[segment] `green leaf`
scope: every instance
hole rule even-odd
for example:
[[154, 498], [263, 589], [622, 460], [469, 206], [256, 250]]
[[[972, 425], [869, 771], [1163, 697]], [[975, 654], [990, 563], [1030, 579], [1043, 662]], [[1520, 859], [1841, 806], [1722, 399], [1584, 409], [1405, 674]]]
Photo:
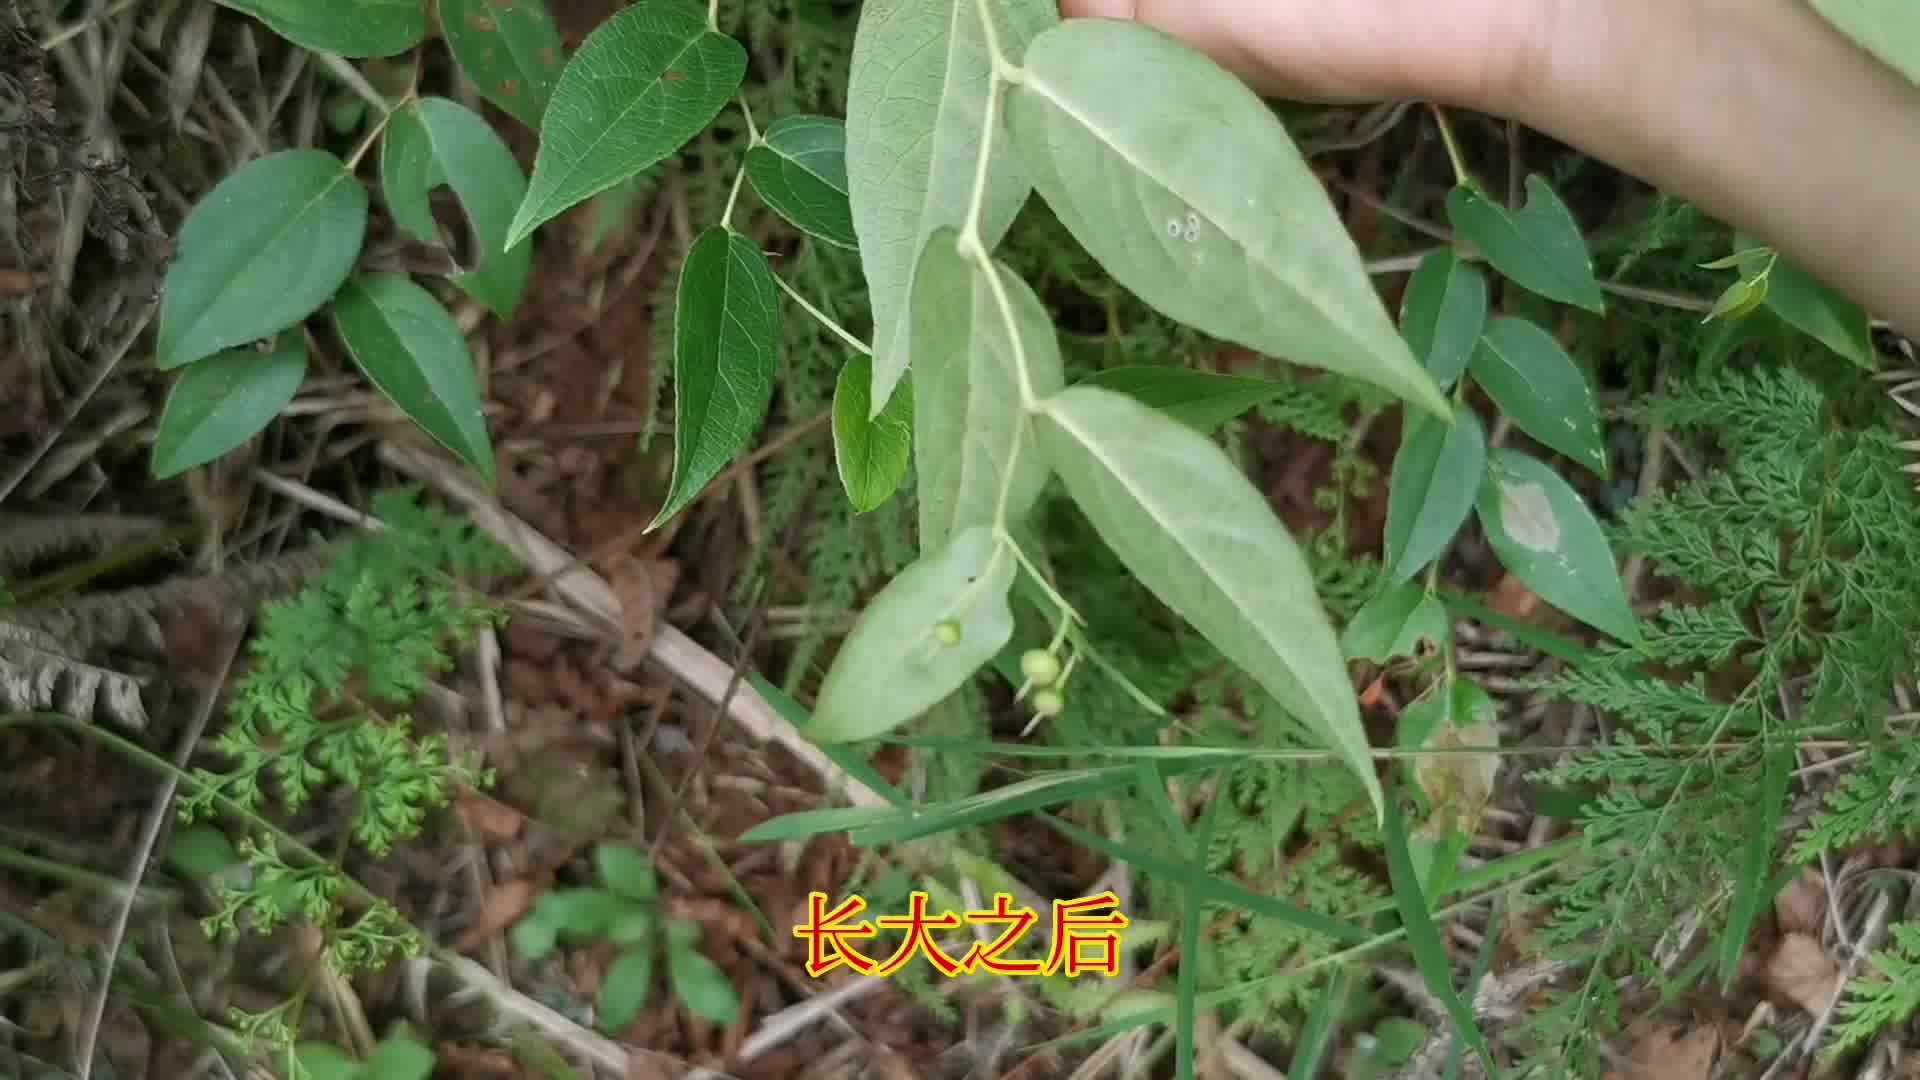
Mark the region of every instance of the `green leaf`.
[[494, 480], [494, 467], [473, 358], [456, 323], [433, 296], [403, 274], [371, 273], [355, 277], [340, 289], [333, 306], [334, 322], [356, 365], [386, 397], [433, 438], [480, 473], [490, 488]]
[[1460, 260], [1451, 248], [1441, 248], [1424, 257], [1410, 279], [1402, 301], [1401, 330], [1413, 354], [1442, 388], [1450, 387], [1465, 370], [1487, 319], [1488, 289], [1485, 275], [1477, 266]]
[[287, 150], [254, 160], [224, 179], [196, 204], [179, 229], [175, 257], [165, 276], [158, 319], [156, 366], [164, 371], [279, 332], [313, 314], [334, 294], [351, 270], [364, 241], [368, 204], [367, 192], [334, 155], [319, 150]]
[[876, 418], [870, 415], [868, 396], [872, 380], [870, 357], [858, 353], [847, 361], [838, 377], [832, 404], [832, 424], [839, 477], [856, 512], [865, 513], [878, 507], [895, 492], [910, 463], [914, 396], [910, 386], [897, 388], [892, 398]]
[[439, 21], [442, 34], [460, 68], [482, 96], [529, 127], [537, 130], [566, 60], [555, 23], [544, 0], [439, 0]]
[[1472, 244], [1500, 273], [1522, 287], [1545, 298], [1580, 307], [1600, 315], [1606, 308], [1583, 236], [1574, 217], [1546, 180], [1535, 174], [1527, 179], [1527, 202], [1519, 212], [1511, 211], [1487, 199], [1482, 193], [1469, 186], [1458, 186], [1448, 195], [1447, 217], [1463, 239]]
[[1121, 284], [1159, 312], [1211, 335], [1278, 357], [1369, 381], [1442, 416], [1447, 404], [1396, 329], [1326, 193], [1269, 106], [1236, 77], [1176, 38], [1130, 21], [1074, 18], [1043, 32], [1029, 47], [1020, 80], [1008, 93], [1009, 129], [1033, 184], [1083, 247]]
[[166, 864], [185, 876], [198, 881], [207, 881], [243, 861], [225, 832], [208, 824], [200, 823], [175, 831], [169, 841], [166, 854]]
[[1472, 409], [1463, 405], [1455, 411], [1452, 424], [1424, 416], [1410, 416], [1407, 430], [1393, 464], [1389, 485], [1388, 515], [1385, 530], [1385, 560], [1391, 581], [1400, 582], [1413, 577], [1442, 553], [1470, 514], [1484, 473], [1487, 450], [1484, 429]]
[[[915, 274], [910, 314], [915, 355], [913, 363], [914, 433], [920, 544], [923, 551], [936, 548], [967, 527], [993, 524], [1003, 488], [1007, 490], [1005, 515], [1009, 524], [1021, 521], [1039, 497], [1049, 474], [1032, 450], [1032, 429], [1022, 397], [1020, 372], [1023, 366], [1035, 395], [1048, 396], [1064, 386], [1064, 370], [1057, 337], [1043, 305], [1026, 282], [998, 262], [991, 277], [957, 251], [957, 231], [943, 228], [930, 237]], [[1016, 431], [1026, 452], [1014, 455]], [[1013, 334], [1001, 305], [1003, 299], [1012, 316]], [[1009, 486], [1005, 476], [1011, 460], [1015, 473]]]
[[510, 319], [525, 288], [531, 269], [532, 244], [523, 242], [509, 249], [504, 245], [507, 228], [527, 185], [512, 151], [486, 121], [463, 106], [443, 98], [429, 96], [392, 114], [382, 144], [382, 176], [386, 197], [395, 221], [424, 243], [441, 244], [440, 231], [429, 204], [429, 192], [444, 183], [452, 189], [469, 220], [477, 250], [477, 265], [450, 275], [453, 282], [503, 320]]
[[628, 845], [604, 842], [595, 846], [594, 859], [597, 875], [602, 884], [616, 893], [631, 899], [644, 901], [653, 899], [658, 889], [654, 869], [648, 858]]
[[576, 939], [590, 939], [601, 935], [630, 904], [611, 891], [595, 888], [574, 888], [553, 891], [542, 895], [527, 918], [545, 923], [568, 937]]
[[[846, 156], [851, 210], [873, 317], [874, 382], [870, 401], [886, 401], [911, 361], [909, 305], [922, 247], [938, 228], [962, 226], [972, 195], [988, 96], [994, 82], [977, 0], [871, 0], [863, 4], [854, 42], [847, 93]], [[990, 249], [1002, 239], [1031, 190], [1010, 148], [995, 146], [991, 150], [979, 217], [980, 241]], [[994, 3], [1000, 47], [1016, 63], [1033, 36], [1057, 17], [1051, 0], [1004, 0]]]
[[277, 348], [267, 353], [248, 348], [230, 350], [194, 363], [181, 373], [169, 392], [154, 439], [151, 470], [155, 478], [167, 478], [213, 460], [241, 446], [267, 427], [293, 399], [305, 379], [307, 360], [304, 337], [295, 330], [282, 335]]
[[1387, 590], [1366, 603], [1354, 616], [1343, 632], [1341, 640], [1344, 655], [1350, 660], [1362, 659], [1385, 662], [1395, 657], [1418, 657], [1423, 641], [1429, 649], [1437, 649], [1450, 638], [1449, 621], [1445, 605], [1420, 582], [1408, 581]]
[[1768, 880], [1774, 864], [1773, 854], [1780, 822], [1788, 803], [1787, 794], [1795, 762], [1795, 748], [1791, 743], [1783, 742], [1766, 750], [1761, 784], [1752, 801], [1743, 833], [1740, 871], [1727, 922], [1716, 945], [1719, 956], [1718, 974], [1722, 988], [1730, 987], [1738, 973], [1740, 958], [1747, 944], [1749, 933], [1762, 911], [1773, 899]]
[[427, 29], [423, 0], [327, 0], [323, 4], [307, 0], [217, 0], [221, 5], [256, 18], [280, 36], [305, 49], [333, 53], [350, 58], [387, 57], [403, 52], [424, 41]]
[[677, 289], [674, 330], [674, 478], [664, 504], [648, 528], [657, 528], [688, 504], [752, 437], [770, 403], [779, 337], [776, 287], [764, 253], [750, 239], [719, 225], [703, 230], [684, 260]]
[[874, 597], [844, 642], [824, 680], [811, 722], [802, 731], [817, 742], [842, 742], [874, 737], [911, 721], [965, 683], [1005, 645], [1014, 630], [1008, 598], [1016, 570], [1016, 559], [987, 526], [975, 526], [956, 534], [944, 547], [934, 548], [902, 572]]
[[510, 941], [516, 952], [529, 962], [538, 962], [552, 953], [556, 946], [560, 927], [543, 919], [528, 916], [515, 923], [509, 934]]
[[1454, 988], [1445, 947], [1431, 918], [1427, 901], [1421, 892], [1407, 843], [1407, 830], [1396, 798], [1386, 800], [1383, 830], [1394, 900], [1417, 968], [1428, 990], [1443, 1006], [1453, 1021], [1456, 1033], [1478, 1056], [1489, 1076], [1499, 1075], [1484, 1039], [1478, 1030], [1472, 1012]]
[[332, 1044], [314, 1041], [298, 1043], [292, 1053], [306, 1071], [309, 1080], [353, 1080], [364, 1075], [364, 1065], [355, 1060], [344, 1050]]
[[1042, 452], [1099, 534], [1135, 577], [1251, 676], [1349, 765], [1379, 807], [1381, 794], [1342, 653], [1316, 593], [1313, 576], [1298, 546], [1278, 522], [1267, 502], [1219, 447], [1198, 433], [1118, 392], [1076, 385], [1041, 403], [1039, 429]]
[[1494, 402], [1523, 432], [1604, 477], [1608, 473], [1593, 393], [1587, 378], [1553, 336], [1536, 324], [1521, 318], [1502, 317], [1489, 324], [1471, 358], [1471, 374]]
[[825, 116], [787, 116], [775, 122], [764, 134], [762, 143], [749, 150], [746, 161], [747, 174], [759, 196], [789, 223], [812, 236], [844, 248], [857, 248], [857, 237], [853, 225], [846, 157], [846, 129], [840, 121]]
[[689, 0], [647, 0], [621, 10], [592, 31], [561, 73], [543, 118], [541, 139], [529, 188], [508, 230], [507, 244], [516, 245], [539, 225], [675, 153], [710, 123], [742, 85], [748, 55], [740, 42], [711, 30], [701, 9]]
[[736, 1019], [739, 1009], [738, 995], [725, 972], [694, 947], [670, 949], [668, 955], [669, 979], [676, 997], [694, 1013], [717, 1025], [729, 1024]]
[[1198, 370], [1171, 364], [1147, 364], [1113, 367], [1098, 372], [1077, 385], [1095, 386], [1127, 395], [1202, 432], [1209, 433], [1250, 410], [1278, 399], [1296, 387], [1286, 383]]
[[435, 1058], [431, 1049], [409, 1036], [395, 1035], [381, 1041], [370, 1054], [366, 1070], [367, 1080], [427, 1080], [434, 1068]]
[[624, 1029], [635, 1019], [651, 997], [655, 950], [651, 943], [622, 952], [603, 977], [598, 1001], [601, 1028], [610, 1033], [617, 1033]]
[[1870, 318], [1862, 308], [1783, 256], [1778, 256], [1766, 275], [1765, 305], [1786, 322], [1857, 366], [1869, 371], [1877, 370], [1879, 363], [1871, 335]]
[[621, 912], [607, 928], [607, 938], [616, 945], [625, 947], [638, 945], [652, 940], [656, 929], [656, 916], [654, 911], [647, 907], [634, 907]]
[[1812, 0], [1812, 6], [1849, 38], [1915, 83], [1920, 83], [1920, 9], [1908, 0]]
[[1478, 515], [1497, 559], [1534, 593], [1563, 612], [1627, 642], [1639, 641], [1637, 622], [1623, 590], [1615, 561], [1601, 526], [1571, 486], [1544, 463], [1519, 451], [1500, 449], [1489, 455], [1488, 470], [1477, 500]]

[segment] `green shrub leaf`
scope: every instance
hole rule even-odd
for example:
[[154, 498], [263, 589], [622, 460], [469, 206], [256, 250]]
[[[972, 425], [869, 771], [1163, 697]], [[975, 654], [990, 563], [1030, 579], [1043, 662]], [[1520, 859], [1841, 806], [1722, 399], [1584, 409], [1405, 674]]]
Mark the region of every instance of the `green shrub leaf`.
[[957, 689], [992, 659], [1013, 635], [1013, 619], [1008, 599], [1017, 567], [1014, 554], [996, 540], [992, 528], [984, 525], [967, 528], [905, 569], [874, 597], [841, 647], [824, 680], [813, 715], [803, 733], [819, 742], [841, 742], [872, 738], [910, 722]]
[[427, 29], [424, 0], [328, 0], [324, 4], [306, 0], [216, 0], [220, 4], [258, 19], [280, 36], [305, 49], [333, 53], [350, 58], [387, 57], [403, 52], [424, 41]]
[[1852, 40], [1916, 83], [1920, 83], [1920, 9], [1908, 0], [1812, 0], [1812, 6]]
[[1405, 436], [1392, 466], [1385, 533], [1385, 560], [1391, 581], [1398, 582], [1412, 578], [1443, 552], [1471, 512], [1484, 475], [1487, 452], [1484, 430], [1476, 414], [1464, 405], [1456, 410], [1452, 425], [1426, 416], [1410, 415]]
[[1172, 364], [1145, 364], [1113, 367], [1098, 372], [1077, 385], [1095, 386], [1124, 394], [1202, 432], [1208, 434], [1250, 410], [1278, 399], [1298, 387], [1287, 383], [1204, 371]]
[[543, 919], [529, 916], [516, 923], [509, 934], [510, 941], [516, 952], [529, 962], [538, 962], [551, 954], [556, 946], [560, 927]]
[[502, 319], [511, 319], [531, 272], [531, 244], [523, 242], [509, 249], [505, 245], [506, 231], [527, 185], [512, 151], [486, 121], [463, 106], [443, 98], [428, 97], [397, 111], [390, 119], [382, 147], [382, 183], [393, 219], [423, 242], [436, 245], [442, 240], [429, 203], [429, 191], [443, 184], [452, 188], [470, 223], [477, 250], [477, 266], [451, 274], [451, 281]]
[[899, 387], [877, 417], [870, 415], [868, 396], [872, 380], [870, 357], [858, 353], [847, 361], [838, 377], [832, 404], [832, 423], [837, 465], [842, 485], [856, 511], [863, 514], [880, 506], [895, 492], [910, 463], [914, 400], [911, 385]]
[[426, 1080], [432, 1073], [436, 1059], [431, 1049], [409, 1036], [395, 1035], [383, 1040], [374, 1048], [367, 1061], [366, 1072], [367, 1080]]
[[[956, 230], [944, 228], [930, 236], [915, 274], [910, 313], [912, 323], [915, 463], [921, 550], [932, 550], [966, 528], [993, 523], [1003, 487], [1007, 488], [1006, 519], [1011, 523], [1023, 519], [1041, 493], [1049, 474], [1032, 450], [1032, 431], [1021, 396], [1020, 368], [1023, 363], [1036, 396], [1049, 396], [1064, 385], [1063, 362], [1054, 330], [1042, 304], [1025, 281], [997, 262], [998, 289], [977, 263], [958, 254]], [[1025, 425], [1024, 452], [1013, 459], [1016, 474], [1007, 486], [1006, 475], [1016, 430]], [[1003, 296], [1012, 314], [1013, 336], [999, 304]]]
[[603, 842], [595, 846], [594, 857], [596, 872], [601, 883], [617, 894], [635, 900], [645, 901], [653, 899], [657, 890], [657, 883], [653, 866], [647, 857], [628, 845]]
[[1586, 376], [1550, 333], [1528, 320], [1504, 316], [1489, 324], [1471, 358], [1471, 374], [1497, 406], [1526, 434], [1604, 477], [1607, 467], [1594, 398]]
[[1324, 190], [1265, 101], [1211, 60], [1171, 36], [1132, 22], [1076, 18], [1043, 32], [1028, 49], [1021, 80], [1008, 94], [1009, 128], [1032, 183], [1079, 242], [1119, 283], [1160, 312], [1201, 331], [1275, 356], [1366, 380], [1442, 416], [1447, 405], [1394, 326]]
[[527, 919], [540, 921], [555, 928], [559, 932], [573, 939], [590, 939], [603, 934], [615, 919], [631, 905], [609, 890], [594, 888], [573, 888], [553, 891], [540, 896]]
[[648, 528], [657, 528], [690, 502], [751, 438], [771, 399], [779, 336], [776, 287], [765, 255], [751, 240], [722, 226], [713, 226], [699, 235], [683, 262], [676, 297], [674, 333], [674, 477], [664, 505]]
[[1225, 453], [1206, 437], [1124, 395], [1096, 387], [1074, 386], [1043, 402], [1038, 423], [1041, 448], [1073, 499], [1124, 565], [1161, 600], [1258, 682], [1352, 768], [1379, 807], [1381, 794], [1339, 643], [1324, 613], [1306, 560], [1263, 498]]
[[1639, 641], [1637, 622], [1623, 590], [1615, 561], [1601, 526], [1571, 486], [1544, 463], [1519, 451], [1500, 449], [1491, 453], [1477, 502], [1478, 514], [1497, 559], [1534, 593], [1563, 612], [1627, 642]]
[[154, 438], [151, 469], [156, 478], [171, 477], [233, 451], [266, 428], [293, 399], [305, 379], [307, 358], [303, 335], [294, 331], [283, 334], [275, 350], [265, 353], [249, 348], [229, 350], [190, 365], [177, 379], [169, 393]]
[[[874, 382], [870, 401], [886, 401], [909, 364], [909, 297], [922, 246], [937, 228], [962, 226], [971, 199], [987, 101], [992, 86], [991, 65], [976, 0], [873, 0], [864, 4], [854, 42], [847, 96], [846, 151], [850, 204], [873, 316]], [[979, 239], [991, 249], [1003, 237], [1030, 191], [1010, 148], [992, 149], [981, 206]], [[1052, 0], [1014, 0], [994, 3], [1000, 45], [1016, 62], [1033, 36], [1056, 18]]]
[[156, 366], [164, 371], [276, 333], [313, 314], [334, 294], [351, 270], [364, 242], [368, 205], [367, 193], [334, 155], [319, 150], [288, 150], [253, 160], [223, 180], [196, 204], [181, 226], [176, 243], [176, 255], [165, 276], [157, 330]]
[[235, 865], [244, 862], [225, 832], [209, 824], [197, 823], [174, 832], [169, 840], [166, 856], [167, 865], [190, 878], [203, 882], [209, 881]]
[[1442, 248], [1424, 257], [1409, 282], [1402, 301], [1401, 331], [1415, 357], [1442, 388], [1450, 387], [1466, 368], [1487, 319], [1488, 291], [1485, 275], [1477, 266], [1460, 260], [1451, 248]]
[[566, 60], [556, 25], [544, 0], [439, 0], [440, 29], [458, 65], [482, 96], [529, 127], [537, 129]]
[[540, 225], [573, 206], [654, 165], [681, 148], [710, 123], [742, 84], [748, 58], [740, 42], [711, 30], [700, 8], [689, 0], [647, 0], [619, 11], [593, 31], [561, 72], [543, 119], [540, 144], [529, 188], [508, 230], [507, 244], [516, 245]]
[[695, 947], [673, 948], [668, 953], [669, 977], [675, 996], [694, 1013], [715, 1024], [721, 1025], [730, 1024], [736, 1017], [740, 1007], [737, 993], [725, 973]]
[[1369, 660], [1383, 663], [1395, 657], [1416, 657], [1424, 643], [1427, 648], [1437, 648], [1450, 638], [1449, 617], [1444, 604], [1421, 583], [1408, 580], [1380, 594], [1362, 606], [1343, 631], [1341, 641], [1343, 652], [1349, 660]]
[[306, 1071], [309, 1080], [353, 1080], [364, 1075], [364, 1066], [339, 1047], [332, 1044], [317, 1042], [301, 1042], [293, 1049], [293, 1055]]
[[1448, 195], [1447, 214], [1454, 228], [1485, 257], [1497, 271], [1520, 286], [1543, 297], [1602, 314], [1606, 308], [1587, 248], [1576, 220], [1546, 180], [1536, 175], [1527, 177], [1527, 202], [1520, 211], [1509, 211], [1470, 186], [1458, 186]]
[[656, 914], [650, 907], [633, 907], [621, 912], [607, 928], [607, 938], [616, 945], [624, 947], [638, 945], [652, 940], [655, 934], [656, 924]]
[[598, 1001], [601, 1027], [609, 1033], [617, 1033], [625, 1028], [635, 1019], [651, 997], [655, 950], [650, 943], [623, 951], [604, 975]]
[[358, 276], [342, 287], [333, 306], [334, 324], [358, 367], [383, 395], [432, 437], [479, 472], [490, 487], [494, 478], [491, 446], [483, 414], [473, 359], [454, 319], [431, 294], [403, 274], [373, 273]]
[[774, 123], [763, 135], [763, 142], [749, 151], [746, 162], [747, 174], [759, 196], [790, 224], [814, 237], [845, 248], [857, 247], [850, 202], [846, 155], [846, 129], [841, 122], [826, 116], [787, 116]]
[[1863, 309], [1782, 255], [1774, 258], [1765, 276], [1764, 305], [1787, 323], [1860, 368], [1873, 372], [1879, 365], [1871, 334], [1870, 318]]

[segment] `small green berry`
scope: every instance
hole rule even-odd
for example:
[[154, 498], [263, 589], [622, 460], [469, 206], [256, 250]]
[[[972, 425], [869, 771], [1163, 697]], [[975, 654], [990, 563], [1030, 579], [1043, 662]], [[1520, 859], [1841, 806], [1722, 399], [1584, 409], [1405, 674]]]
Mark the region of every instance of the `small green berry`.
[[961, 628], [957, 621], [950, 619], [942, 621], [935, 626], [935, 636], [943, 645], [952, 646], [959, 644], [962, 639]]
[[1036, 691], [1031, 698], [1032, 709], [1036, 716], [1046, 718], [1058, 715], [1064, 707], [1064, 697], [1059, 690], [1048, 687]]
[[1023, 654], [1020, 661], [1023, 674], [1035, 687], [1047, 687], [1055, 683], [1061, 675], [1062, 667], [1058, 658], [1049, 651], [1038, 649], [1030, 649]]

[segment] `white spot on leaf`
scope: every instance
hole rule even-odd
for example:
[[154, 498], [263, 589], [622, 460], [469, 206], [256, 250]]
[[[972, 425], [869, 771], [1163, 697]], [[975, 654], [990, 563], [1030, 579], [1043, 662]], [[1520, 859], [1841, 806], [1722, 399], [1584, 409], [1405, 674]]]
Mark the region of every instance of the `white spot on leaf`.
[[1501, 482], [1500, 522], [1510, 537], [1519, 545], [1538, 552], [1558, 552], [1561, 540], [1561, 530], [1545, 487], [1537, 483], [1517, 483]]

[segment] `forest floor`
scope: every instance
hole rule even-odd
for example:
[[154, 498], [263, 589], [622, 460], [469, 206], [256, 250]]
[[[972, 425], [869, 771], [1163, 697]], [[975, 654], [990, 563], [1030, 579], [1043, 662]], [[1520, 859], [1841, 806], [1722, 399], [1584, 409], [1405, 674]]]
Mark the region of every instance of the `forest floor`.
[[[638, 449], [658, 403], [653, 296], [691, 236], [685, 190], [672, 177], [607, 230], [586, 205], [542, 231], [529, 294], [507, 325], [469, 303], [454, 310], [482, 366], [499, 487], [479, 496], [334, 357], [299, 396], [280, 434], [179, 481], [153, 482], [146, 461], [168, 380], [152, 366], [149, 324], [171, 232], [226, 159], [180, 125], [240, 140], [322, 123], [319, 81], [258, 34], [236, 49], [234, 13], [193, 2], [110, 6], [98, 18], [49, 20], [30, 3], [0, 14], [0, 103], [27, 104], [25, 127], [0, 130], [0, 533], [25, 521], [111, 515], [143, 540], [110, 546], [63, 586], [100, 594], [207, 570], [207, 558], [260, 558], [308, 528], [335, 531], [373, 488], [412, 482], [510, 544], [531, 569], [495, 589], [514, 616], [437, 681], [435, 714], [501, 778], [494, 790], [461, 792], [446, 820], [371, 870], [364, 883], [472, 964], [449, 973], [410, 963], [349, 984], [322, 981], [305, 1035], [349, 1044], [404, 1019], [434, 1048], [440, 1077], [560, 1076], [553, 1054], [582, 1070], [624, 1058], [628, 1077], [879, 1078], [991, 1077], [1009, 1080], [1117, 1075], [1144, 1040], [1041, 1045], [1086, 1025], [1043, 1011], [1010, 1028], [999, 997], [951, 986], [952, 1017], [888, 982], [807, 975], [805, 943], [792, 935], [814, 890], [839, 897], [871, 857], [837, 834], [796, 844], [743, 844], [741, 833], [777, 815], [838, 804], [847, 781], [730, 682], [748, 669], [772, 670], [799, 617], [772, 604], [742, 612], [731, 597], [747, 561], [763, 552], [781, 597], [806, 597], [805, 523], [769, 535], [757, 468], [772, 456], [829, 436], [824, 416], [776, 417], [756, 450], [668, 527], [648, 534], [670, 467], [670, 439]], [[184, 1012], [218, 1024], [229, 1006], [261, 1007], [308, 977], [314, 943], [299, 932], [210, 944], [197, 924], [205, 905], [154, 861], [165, 780], [75, 733], [0, 729], [0, 1027], [0, 1076], [67, 1076], [81, 1057], [115, 1080], [235, 1076]], [[606, 946], [576, 948], [536, 970], [508, 951], [507, 931], [549, 889], [579, 882], [593, 845], [612, 838], [651, 855], [669, 914], [700, 924], [702, 951], [730, 977], [742, 1006], [731, 1024], [708, 1023], [661, 992], [615, 1039], [594, 1030], [587, 1011], [615, 954]], [[1618, 1076], [1665, 1080], [1758, 1074], [1754, 1032], [1795, 1011], [1816, 1016], [1844, 963], [1818, 944], [1827, 895], [1818, 874], [1789, 888], [1757, 928], [1735, 993], [1692, 992], [1621, 1043]], [[1361, 251], [1392, 259], [1409, 235], [1437, 233], [1447, 165], [1410, 110], [1328, 110], [1313, 138], [1354, 143], [1315, 157]], [[135, 739], [171, 758], [199, 695], [225, 666], [226, 613], [169, 618], [161, 642], [114, 642], [111, 659], [186, 690]], [[1324, 529], [1333, 515], [1316, 496], [1336, 480], [1337, 446], [1252, 420], [1246, 437], [1257, 481], [1292, 530]], [[996, 854], [1044, 896], [1108, 879], [1108, 859], [1018, 818], [995, 829]], [[1351, 456], [1373, 468], [1343, 512], [1357, 554], [1378, 553], [1398, 424], [1388, 412], [1354, 442]], [[1448, 578], [1518, 621], [1568, 630], [1472, 540], [1453, 551]], [[1247, 1030], [1205, 1016], [1199, 1076], [1251, 1080], [1283, 1074]], [[1478, 851], [1523, 851], [1566, 835], [1512, 792], [1492, 805]], [[1508, 160], [1510, 177], [1564, 160], [1564, 149], [1489, 121], [1468, 132], [1482, 161]], [[1651, 193], [1606, 170], [1587, 169], [1572, 196], [1584, 220], [1634, 218]], [[172, 1013], [120, 984], [101, 998], [101, 952], [120, 940], [136, 941]], [[1475, 658], [1490, 688], [1516, 684], [1546, 661], [1539, 654], [1489, 642]], [[555, 5], [570, 47], [617, 5], [596, 0]], [[1388, 735], [1402, 688], [1378, 672], [1362, 698]], [[1430, 1022], [1416, 979], [1390, 967], [1380, 973], [1405, 1015]], [[1578, 718], [1515, 698], [1529, 725], [1583, 737]], [[368, 247], [373, 262], [403, 267], [423, 257], [392, 233]], [[8, 583], [43, 582], [75, 564], [38, 558], [8, 570]], [[907, 754], [889, 750], [871, 763], [890, 784], [908, 777]], [[595, 631], [593, 604], [615, 601], [623, 637]], [[1697, 312], [1709, 297], [1655, 294], [1651, 306]], [[1139, 986], [1170, 989], [1178, 965], [1151, 964]], [[1328, 1075], [1360, 1075], [1346, 1042]], [[529, 168], [533, 139], [516, 127], [509, 140]], [[1405, 271], [1378, 277], [1391, 305]], [[180, 57], [211, 39], [221, 43], [202, 62]]]

